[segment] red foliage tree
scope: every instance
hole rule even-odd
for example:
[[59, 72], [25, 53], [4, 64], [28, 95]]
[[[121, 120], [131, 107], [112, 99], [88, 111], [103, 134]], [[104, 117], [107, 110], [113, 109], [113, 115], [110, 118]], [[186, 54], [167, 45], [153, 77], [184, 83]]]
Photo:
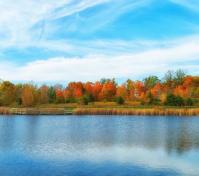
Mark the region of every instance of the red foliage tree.
[[101, 96], [104, 100], [111, 101], [112, 101], [116, 93], [116, 86], [114, 82], [112, 81], [107, 81], [109, 82], [105, 82], [103, 85], [101, 92], [100, 91]]
[[100, 100], [101, 96], [100, 98], [100, 93], [102, 89], [103, 85], [99, 82], [95, 82], [93, 86], [92, 93], [95, 101], [96, 101]]
[[125, 84], [122, 85], [117, 87], [116, 94], [117, 97], [123, 97], [121, 98], [126, 99], [128, 96], [128, 92]]

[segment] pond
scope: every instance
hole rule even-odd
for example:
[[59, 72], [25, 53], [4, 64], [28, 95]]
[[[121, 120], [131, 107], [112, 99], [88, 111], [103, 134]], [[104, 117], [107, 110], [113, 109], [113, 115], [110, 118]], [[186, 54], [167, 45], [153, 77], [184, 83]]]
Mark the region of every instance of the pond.
[[140, 175], [155, 176], [178, 175], [199, 176], [199, 117], [176, 117], [112, 116], [1, 116], [0, 121], [0, 176], [88, 176], [92, 175], [107, 176]]

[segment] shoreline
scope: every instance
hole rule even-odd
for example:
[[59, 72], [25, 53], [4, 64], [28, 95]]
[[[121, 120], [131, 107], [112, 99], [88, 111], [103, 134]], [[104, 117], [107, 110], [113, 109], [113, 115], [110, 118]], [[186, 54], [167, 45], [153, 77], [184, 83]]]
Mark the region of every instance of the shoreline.
[[78, 107], [70, 109], [64, 108], [46, 108], [42, 107], [22, 108], [21, 108], [0, 107], [0, 115], [123, 115], [150, 116], [199, 116], [199, 108], [190, 108], [176, 107], [172, 108], [162, 107], [158, 107], [150, 108], [152, 107], [146, 108], [138, 108], [134, 107], [130, 108], [109, 108], [111, 107], [103, 108], [98, 108], [82, 107]]

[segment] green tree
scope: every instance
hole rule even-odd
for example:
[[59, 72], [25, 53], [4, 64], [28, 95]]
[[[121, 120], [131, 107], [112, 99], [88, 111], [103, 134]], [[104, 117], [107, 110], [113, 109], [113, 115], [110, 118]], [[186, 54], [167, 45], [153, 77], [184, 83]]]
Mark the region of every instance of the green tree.
[[82, 105], [88, 105], [89, 101], [89, 96], [85, 94], [84, 96], [83, 94], [83, 96], [79, 98], [79, 103]]
[[48, 93], [47, 91], [49, 103], [54, 103], [56, 100], [56, 92], [54, 87], [52, 85], [50, 88], [49, 86]]
[[194, 103], [193, 99], [189, 98], [188, 97], [185, 101], [185, 105], [189, 106], [193, 106], [194, 104]]
[[149, 89], [153, 87], [159, 82], [160, 82], [159, 78], [156, 76], [150, 76], [144, 79], [144, 84], [147, 89]]
[[123, 97], [119, 96], [117, 97], [116, 98], [116, 103], [120, 105], [124, 104], [125, 101]]
[[22, 103], [22, 93], [23, 85], [21, 84], [17, 84], [15, 85], [16, 91], [16, 101], [17, 105], [21, 105]]
[[151, 92], [147, 92], [146, 99], [146, 103], [150, 105], [156, 105], [160, 104], [160, 100], [157, 98], [155, 98]]
[[174, 82], [175, 80], [175, 85], [178, 85], [182, 84], [184, 79], [186, 75], [184, 71], [180, 69], [175, 72]]
[[166, 85], [170, 88], [174, 87], [173, 86], [173, 82], [175, 75], [175, 73], [173, 71], [169, 70], [168, 70], [165, 74], [163, 79]]

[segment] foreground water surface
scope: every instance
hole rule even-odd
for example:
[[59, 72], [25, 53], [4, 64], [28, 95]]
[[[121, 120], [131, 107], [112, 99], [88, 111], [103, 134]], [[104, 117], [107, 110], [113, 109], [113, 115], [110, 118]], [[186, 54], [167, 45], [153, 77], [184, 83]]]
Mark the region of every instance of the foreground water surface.
[[139, 117], [131, 116], [127, 117], [123, 116], [1, 116], [0, 121], [0, 176], [81, 176], [96, 175], [103, 176], [141, 175], [153, 176], [178, 175], [199, 176], [199, 117], [193, 117], [184, 118], [174, 117]]

